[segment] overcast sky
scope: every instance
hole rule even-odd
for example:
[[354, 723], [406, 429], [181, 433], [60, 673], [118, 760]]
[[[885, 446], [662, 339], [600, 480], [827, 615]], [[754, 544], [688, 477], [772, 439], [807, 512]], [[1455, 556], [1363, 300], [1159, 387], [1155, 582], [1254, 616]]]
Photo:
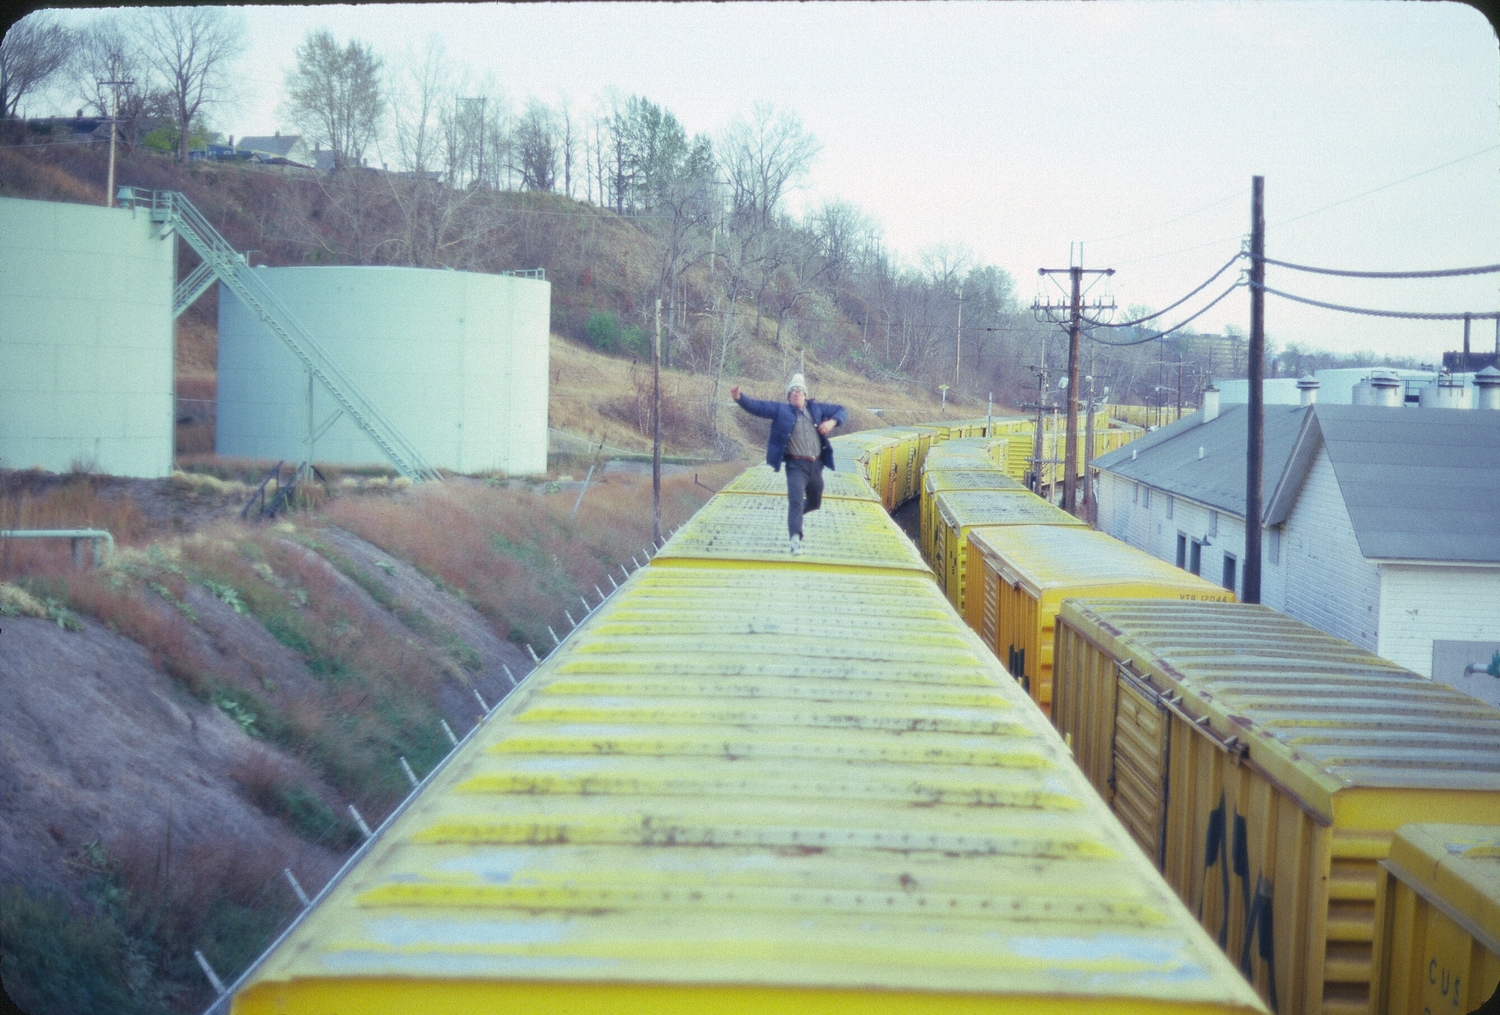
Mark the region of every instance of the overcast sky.
[[[236, 104], [212, 113], [213, 126], [238, 136], [276, 131], [283, 78], [306, 31], [321, 28], [371, 42], [395, 69], [409, 48], [439, 36], [453, 61], [491, 79], [515, 108], [530, 95], [588, 114], [608, 86], [645, 96], [675, 112], [690, 132], [713, 132], [760, 100], [795, 111], [824, 146], [797, 204], [842, 197], [880, 222], [887, 246], [912, 262], [928, 244], [957, 244], [1012, 273], [1024, 304], [1038, 292], [1037, 268], [1069, 265], [1071, 243], [1082, 240], [1085, 267], [1115, 267], [1111, 293], [1119, 305], [1167, 306], [1214, 274], [1248, 235], [1251, 176], [1266, 176], [1267, 256], [1305, 264], [1367, 270], [1420, 270], [1500, 263], [1500, 46], [1482, 14], [1458, 3], [1334, 2], [960, 2], [942, 3], [747, 3], [399, 5], [243, 8], [249, 34]], [[1461, 345], [1463, 324], [1396, 321], [1313, 309], [1267, 296], [1266, 331], [1275, 342], [1429, 357]], [[1267, 285], [1323, 301], [1389, 310], [1481, 312], [1500, 310], [1500, 274], [1438, 281], [1348, 281], [1269, 268]], [[1194, 329], [1248, 328], [1248, 298], [1242, 288], [1192, 324]], [[1222, 291], [1232, 273], [1165, 319], [1174, 324]], [[1495, 323], [1474, 323], [1476, 349], [1494, 348]]]

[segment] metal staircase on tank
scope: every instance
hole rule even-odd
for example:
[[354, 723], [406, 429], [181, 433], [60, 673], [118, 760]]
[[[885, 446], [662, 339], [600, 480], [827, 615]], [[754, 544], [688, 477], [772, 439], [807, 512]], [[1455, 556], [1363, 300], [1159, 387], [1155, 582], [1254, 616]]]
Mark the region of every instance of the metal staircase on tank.
[[[310, 375], [326, 389], [341, 409], [372, 439], [400, 474], [416, 482], [441, 480], [441, 476], [328, 355], [309, 332], [250, 267], [245, 256], [236, 251], [182, 193], [171, 191], [149, 191], [120, 187], [119, 201], [150, 208], [151, 221], [162, 224], [164, 239], [176, 233], [201, 257], [201, 264], [176, 286], [173, 302], [174, 318], [189, 306], [216, 280], [223, 282], [299, 360]], [[326, 430], [332, 418], [319, 430]]]

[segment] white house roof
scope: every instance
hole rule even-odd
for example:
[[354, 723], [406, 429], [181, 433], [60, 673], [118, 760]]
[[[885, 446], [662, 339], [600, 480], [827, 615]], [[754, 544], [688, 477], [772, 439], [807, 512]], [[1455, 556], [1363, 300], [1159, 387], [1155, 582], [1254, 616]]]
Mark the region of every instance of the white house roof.
[[[1500, 562], [1500, 411], [1317, 404], [1311, 407], [1266, 405], [1263, 468], [1263, 524], [1277, 524], [1287, 519], [1319, 450], [1327, 451], [1363, 555], [1370, 559]], [[1227, 406], [1218, 418], [1205, 424], [1198, 412], [1094, 461], [1097, 468], [1244, 518], [1247, 406]]]
[[[1245, 505], [1247, 405], [1229, 405], [1214, 420], [1204, 423], [1201, 410], [1092, 461], [1097, 468], [1243, 518]], [[1265, 404], [1265, 435], [1262, 478], [1262, 491], [1268, 493], [1284, 470], [1297, 439], [1306, 410], [1300, 406]]]
[[1372, 559], [1500, 562], [1500, 411], [1341, 405], [1319, 406], [1307, 417], [1284, 475], [1266, 502], [1265, 522], [1272, 524], [1285, 520], [1320, 446], [1329, 456], [1363, 556]]
[[300, 135], [277, 135], [273, 136], [260, 136], [242, 137], [234, 147], [238, 150], [285, 158], [301, 140]]

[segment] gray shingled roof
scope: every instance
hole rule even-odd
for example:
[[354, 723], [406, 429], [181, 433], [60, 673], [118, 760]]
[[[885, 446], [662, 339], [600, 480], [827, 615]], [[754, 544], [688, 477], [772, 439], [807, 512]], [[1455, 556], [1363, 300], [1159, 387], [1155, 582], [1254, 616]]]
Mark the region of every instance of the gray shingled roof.
[[[1118, 450], [1092, 460], [1098, 468], [1242, 518], [1245, 506], [1247, 405], [1226, 405], [1216, 419], [1203, 423], [1201, 410], [1128, 444]], [[1286, 466], [1306, 413], [1302, 406], [1273, 404], [1265, 406], [1265, 438], [1262, 475], [1263, 501]]]
[[[1300, 406], [1267, 405], [1263, 473], [1264, 521], [1275, 524], [1286, 519], [1320, 448], [1328, 453], [1363, 556], [1374, 559], [1500, 562], [1500, 411], [1318, 404], [1310, 411]], [[1199, 412], [1100, 458], [1093, 463], [1102, 470], [1244, 517], [1246, 405], [1235, 405], [1205, 425]]]
[[234, 147], [238, 150], [265, 154], [285, 158], [302, 138], [298, 135], [276, 135], [274, 136], [262, 136], [242, 137]]
[[[1338, 405], [1318, 406], [1314, 423], [1331, 462], [1363, 555], [1367, 558], [1491, 562], [1500, 562], [1500, 411]], [[1303, 477], [1289, 476], [1299, 487]]]

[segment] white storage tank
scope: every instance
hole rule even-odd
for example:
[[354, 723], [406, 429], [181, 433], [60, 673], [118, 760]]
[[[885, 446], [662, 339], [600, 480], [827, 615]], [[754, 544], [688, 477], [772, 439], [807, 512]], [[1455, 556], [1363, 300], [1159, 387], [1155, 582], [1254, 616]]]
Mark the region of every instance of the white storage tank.
[[169, 475], [173, 462], [173, 300], [176, 243], [160, 239], [146, 211], [0, 197], [0, 468], [38, 468], [59, 473], [77, 467], [119, 476], [158, 477]]
[[[257, 268], [255, 273], [383, 415], [433, 467], [464, 473], [497, 470], [513, 475], [542, 473], [546, 470], [550, 299], [550, 283], [537, 279], [431, 269], [353, 266]], [[318, 429], [339, 407], [322, 385], [313, 385], [310, 413], [308, 376], [297, 358], [234, 295], [220, 285], [216, 449], [220, 455], [291, 461], [307, 459], [309, 422]], [[316, 438], [313, 460], [346, 465], [389, 464], [372, 440], [345, 415]]]
[[1463, 378], [1444, 374], [1439, 376], [1434, 382], [1422, 388], [1419, 394], [1419, 407], [1426, 408], [1470, 409], [1469, 393]]

